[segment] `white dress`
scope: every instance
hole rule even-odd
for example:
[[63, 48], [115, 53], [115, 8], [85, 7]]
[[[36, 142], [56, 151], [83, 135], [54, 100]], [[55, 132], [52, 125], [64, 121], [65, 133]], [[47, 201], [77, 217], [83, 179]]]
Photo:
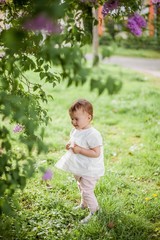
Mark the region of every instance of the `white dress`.
[[74, 175], [83, 176], [99, 177], [104, 175], [104, 168], [103, 149], [103, 145], [102, 138], [100, 132], [95, 129], [94, 127], [89, 127], [91, 128], [81, 130], [73, 129], [71, 132], [70, 137], [70, 141], [83, 148], [89, 149], [95, 147], [100, 146], [100, 156], [96, 158], [87, 157], [81, 154], [74, 154], [72, 150], [70, 148], [62, 157], [55, 165], [56, 167], [65, 171], [73, 173]]

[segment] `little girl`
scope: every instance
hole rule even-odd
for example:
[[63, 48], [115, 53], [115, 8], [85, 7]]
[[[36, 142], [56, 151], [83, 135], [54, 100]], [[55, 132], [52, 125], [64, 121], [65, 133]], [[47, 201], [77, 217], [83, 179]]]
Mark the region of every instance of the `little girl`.
[[70, 134], [70, 140], [66, 146], [67, 151], [65, 155], [56, 163], [56, 167], [60, 169], [64, 170], [73, 174], [77, 182], [79, 189], [81, 193], [81, 204], [77, 207], [82, 209], [89, 208], [90, 214], [81, 221], [83, 223], [87, 223], [94, 213], [99, 210], [99, 206], [96, 197], [94, 193], [95, 186], [99, 178], [104, 175], [103, 145], [102, 140], [101, 133], [91, 126], [91, 121], [93, 118], [93, 108], [91, 103], [84, 99], [80, 99], [73, 103], [69, 110], [69, 114], [71, 119], [71, 122], [74, 128], [72, 130]]

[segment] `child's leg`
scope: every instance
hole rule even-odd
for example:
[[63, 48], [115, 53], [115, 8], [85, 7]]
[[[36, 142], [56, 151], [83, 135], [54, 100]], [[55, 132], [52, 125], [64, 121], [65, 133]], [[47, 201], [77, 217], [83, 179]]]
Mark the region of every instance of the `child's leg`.
[[93, 177], [84, 176], [82, 177], [81, 177], [79, 182], [81, 191], [82, 198], [82, 202], [84, 202], [88, 207], [91, 213], [92, 213], [96, 212], [99, 208], [99, 206], [95, 195], [94, 192], [95, 187], [97, 182], [99, 178]]
[[80, 182], [81, 182], [81, 177], [79, 176], [75, 176], [77, 175], [74, 176], [77, 182], [78, 187], [81, 194], [81, 206], [85, 207], [83, 208], [87, 207], [87, 203], [85, 201], [83, 197], [82, 190]]

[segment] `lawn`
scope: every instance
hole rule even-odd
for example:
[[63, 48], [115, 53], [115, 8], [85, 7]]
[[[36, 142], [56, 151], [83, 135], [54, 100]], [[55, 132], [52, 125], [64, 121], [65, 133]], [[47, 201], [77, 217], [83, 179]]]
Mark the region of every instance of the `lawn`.
[[[123, 82], [122, 90], [118, 94], [109, 96], [106, 90], [99, 97], [96, 91], [90, 93], [89, 83], [85, 83], [83, 86], [66, 88], [66, 84], [62, 82], [53, 89], [46, 85], [47, 92], [55, 98], [43, 107], [47, 108], [52, 120], [46, 128], [44, 140], [50, 149], [46, 155], [35, 156], [35, 169], [34, 176], [28, 180], [27, 185], [23, 192], [17, 191], [14, 197], [14, 204], [17, 206], [14, 217], [8, 216], [2, 216], [0, 222], [0, 239], [7, 240], [33, 240], [38, 239], [57, 240], [95, 240], [156, 240], [160, 239], [160, 194], [159, 190], [160, 186], [160, 167], [159, 163], [160, 151], [160, 84], [156, 79], [146, 76], [114, 66], [109, 66], [101, 65], [100, 71], [113, 73], [120, 77]], [[104, 141], [105, 167], [105, 175], [100, 180], [96, 188], [96, 194], [102, 210], [86, 225], [81, 225], [80, 221], [89, 212], [80, 210], [76, 211], [72, 208], [79, 203], [80, 197], [77, 186], [72, 175], [61, 171], [55, 168], [54, 165], [65, 151], [65, 145], [68, 140], [69, 133], [72, 128], [68, 114], [68, 108], [73, 101], [78, 98], [86, 98], [94, 104], [94, 117], [93, 124], [102, 134]], [[55, 175], [49, 183], [52, 188], [47, 188], [46, 184], [42, 181], [42, 176], [41, 167], [47, 169], [51, 169]]]
[[[120, 47], [119, 48], [116, 44], [112, 44], [111, 46], [100, 45], [100, 51], [101, 53], [103, 48], [107, 48], [109, 52], [110, 50], [111, 52], [111, 56], [124, 56], [129, 57], [148, 58], [159, 59], [160, 57], [160, 52], [159, 50], [143, 49], [137, 49], [135, 52], [135, 49], [131, 49]], [[92, 50], [92, 47], [87, 45], [86, 45], [82, 48], [84, 49], [84, 53], [93, 51]]]
[[114, 55], [120, 56], [124, 56], [131, 57], [131, 56], [137, 58], [135, 57], [148, 58], [159, 59], [160, 57], [160, 51], [156, 50], [158, 51], [154, 50], [148, 49], [137, 49], [137, 51], [134, 50], [136, 49], [127, 49], [119, 47], [117, 48], [116, 49], [114, 53]]

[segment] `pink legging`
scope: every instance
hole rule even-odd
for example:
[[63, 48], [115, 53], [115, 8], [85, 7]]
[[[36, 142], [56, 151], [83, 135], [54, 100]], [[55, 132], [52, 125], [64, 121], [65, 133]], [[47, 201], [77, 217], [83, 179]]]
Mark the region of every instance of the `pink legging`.
[[84, 207], [88, 207], [90, 211], [90, 212], [94, 213], [95, 212], [99, 209], [98, 203], [96, 197], [94, 193], [95, 186], [99, 178], [95, 177], [83, 176], [76, 176], [76, 175], [74, 176], [77, 181], [78, 187], [80, 191], [81, 195], [81, 203]]

